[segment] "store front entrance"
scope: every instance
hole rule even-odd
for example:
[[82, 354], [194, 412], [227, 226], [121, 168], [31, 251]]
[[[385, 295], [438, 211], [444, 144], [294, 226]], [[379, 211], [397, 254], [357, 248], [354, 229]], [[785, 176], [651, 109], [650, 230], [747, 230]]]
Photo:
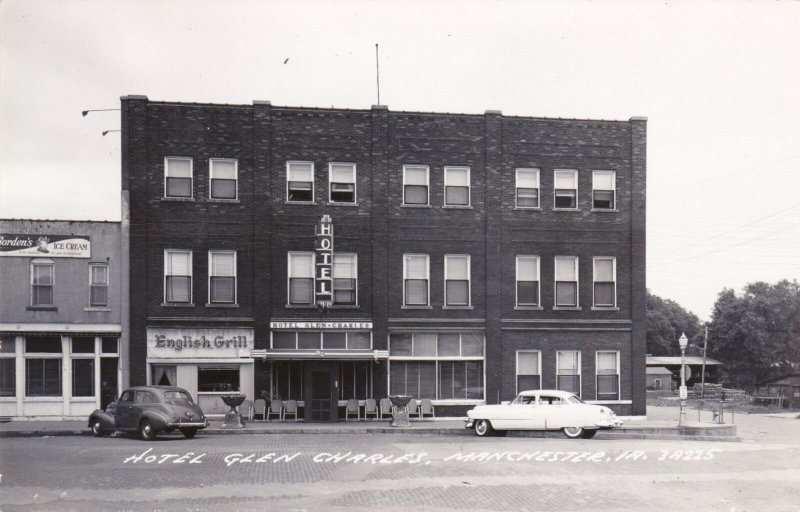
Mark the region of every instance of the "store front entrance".
[[338, 376], [339, 370], [338, 365], [325, 362], [315, 362], [306, 365], [304, 374], [305, 386], [304, 401], [307, 405], [304, 409], [304, 419], [308, 422], [335, 422], [338, 418]]

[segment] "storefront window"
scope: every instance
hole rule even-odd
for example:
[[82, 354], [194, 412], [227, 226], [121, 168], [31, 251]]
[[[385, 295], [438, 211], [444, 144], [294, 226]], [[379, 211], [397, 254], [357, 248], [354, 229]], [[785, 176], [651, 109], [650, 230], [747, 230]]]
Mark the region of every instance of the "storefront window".
[[303, 400], [303, 390], [302, 386], [303, 374], [303, 362], [299, 361], [277, 361], [273, 363], [273, 383], [272, 393], [274, 397], [284, 400]]
[[347, 400], [353, 398], [361, 400], [371, 397], [371, 363], [364, 361], [344, 361], [340, 363], [339, 373], [340, 387], [340, 400]]
[[60, 336], [32, 336], [25, 339], [25, 352], [32, 355], [26, 358], [26, 396], [34, 397], [39, 396], [62, 396], [62, 344]]
[[436, 362], [397, 361], [391, 363], [390, 393], [395, 394], [400, 394], [409, 395], [415, 398], [419, 398], [436, 399]]
[[240, 390], [240, 377], [239, 366], [234, 367], [198, 367], [198, 392], [228, 392]]
[[95, 337], [72, 337], [72, 354], [79, 353], [93, 354], [95, 351]]
[[152, 372], [152, 381], [153, 385], [176, 386], [177, 384], [177, 366], [168, 365], [153, 365]]
[[16, 371], [15, 348], [15, 340], [13, 336], [0, 335], [0, 397], [12, 397], [16, 395]]
[[72, 387], [72, 396], [77, 397], [90, 397], [94, 396], [94, 359], [82, 359], [72, 359], [72, 376], [73, 380]]

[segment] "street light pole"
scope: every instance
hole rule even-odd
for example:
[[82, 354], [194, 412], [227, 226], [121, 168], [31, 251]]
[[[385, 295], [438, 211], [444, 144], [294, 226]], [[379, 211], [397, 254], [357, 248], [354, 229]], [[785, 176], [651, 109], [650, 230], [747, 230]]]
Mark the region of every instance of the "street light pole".
[[684, 332], [682, 334], [678, 341], [681, 352], [681, 368], [680, 372], [681, 376], [680, 401], [679, 427], [685, 424], [686, 391], [685, 382], [685, 352], [688, 344], [688, 340]]
[[701, 380], [701, 399], [704, 398], [705, 375], [706, 363], [707, 344], [708, 338], [708, 327], [706, 324], [705, 329], [703, 351], [702, 369]]

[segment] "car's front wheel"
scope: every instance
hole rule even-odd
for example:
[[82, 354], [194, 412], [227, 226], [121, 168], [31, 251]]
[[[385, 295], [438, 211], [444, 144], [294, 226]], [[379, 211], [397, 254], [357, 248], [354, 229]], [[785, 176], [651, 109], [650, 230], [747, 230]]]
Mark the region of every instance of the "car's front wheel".
[[102, 429], [102, 425], [99, 419], [95, 419], [92, 424], [91, 427], [92, 434], [96, 437], [100, 437], [106, 434], [106, 432]]
[[197, 429], [183, 429], [181, 431], [186, 438], [191, 439], [195, 437], [197, 433]]
[[484, 437], [491, 436], [494, 432], [493, 428], [488, 420], [480, 419], [481, 420], [476, 420], [474, 428], [476, 434], [480, 437]]
[[564, 427], [562, 430], [566, 437], [573, 439], [581, 438], [585, 430], [581, 427]]
[[156, 436], [156, 432], [149, 420], [144, 419], [140, 422], [139, 429], [139, 434], [141, 439], [147, 441], [152, 441]]

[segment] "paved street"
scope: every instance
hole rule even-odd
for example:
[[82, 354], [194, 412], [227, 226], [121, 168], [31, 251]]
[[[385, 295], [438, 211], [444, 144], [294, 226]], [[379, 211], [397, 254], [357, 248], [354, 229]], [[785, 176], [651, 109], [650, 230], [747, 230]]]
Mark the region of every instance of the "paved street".
[[148, 443], [128, 437], [101, 438], [67, 437], [3, 439], [0, 445], [0, 501], [3, 511], [34, 510], [340, 510], [482, 510], [493, 511], [668, 510], [771, 511], [800, 509], [800, 419], [741, 416], [738, 420], [742, 442], [701, 442], [504, 437], [486, 439], [458, 436], [356, 434], [199, 436], [191, 441], [176, 435]]

